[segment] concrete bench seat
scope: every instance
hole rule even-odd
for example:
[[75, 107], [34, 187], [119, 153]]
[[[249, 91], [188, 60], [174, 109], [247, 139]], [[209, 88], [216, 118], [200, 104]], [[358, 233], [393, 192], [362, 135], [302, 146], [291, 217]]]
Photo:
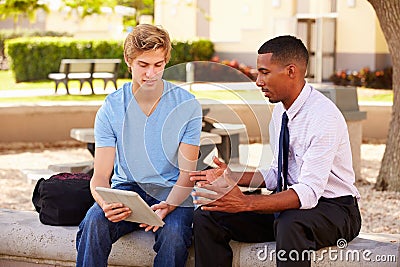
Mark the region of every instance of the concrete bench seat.
[[38, 180], [42, 178], [47, 179], [54, 175], [62, 172], [77, 173], [86, 173], [90, 172], [93, 168], [93, 161], [84, 161], [86, 162], [70, 163], [52, 164], [48, 166], [48, 169], [22, 169], [21, 172], [26, 179], [29, 184], [36, 184]]
[[[77, 227], [50, 226], [41, 224], [38, 218], [38, 213], [31, 211], [21, 211], [0, 209], [0, 266], [38, 267], [49, 266], [75, 266], [76, 251], [75, 246], [75, 238]], [[317, 252], [319, 261], [313, 262], [311, 266], [398, 266], [400, 250], [400, 235], [380, 234], [362, 234], [350, 243], [345, 250], [341, 250], [336, 247], [326, 248]], [[141, 231], [137, 231], [123, 237], [114, 244], [109, 260], [109, 266], [152, 266], [155, 254], [152, 248], [154, 241], [154, 234]], [[270, 258], [271, 253], [275, 248], [275, 242], [257, 243], [241, 243], [232, 241], [231, 245], [234, 253], [233, 266], [252, 266], [276, 266], [274, 257]], [[191, 247], [187, 266], [194, 266], [194, 251]], [[377, 263], [377, 256], [386, 261]], [[359, 255], [361, 259], [354, 258]]]
[[49, 171], [58, 172], [56, 173], [61, 172], [80, 173], [86, 173], [92, 169], [93, 169], [93, 161], [86, 161], [84, 162], [68, 163], [52, 164], [48, 166]]
[[21, 171], [23, 175], [24, 176], [25, 176], [28, 183], [31, 184], [36, 184], [37, 181], [42, 178], [48, 179], [50, 177], [55, 174], [57, 174], [58, 173], [49, 169], [22, 169]]
[[203, 118], [203, 130], [211, 133], [220, 135], [222, 140], [217, 146], [218, 150], [221, 154], [221, 158], [227, 163], [239, 163], [239, 154], [240, 134], [245, 134], [247, 140], [247, 130], [245, 124], [221, 123], [207, 117]]
[[[42, 224], [39, 220], [37, 211], [20, 211], [0, 209], [0, 224], [1, 228], [0, 235], [0, 266], [4, 266], [6, 263], [10, 266], [75, 266], [76, 251], [75, 248], [75, 238], [78, 227], [72, 226], [51, 226]], [[114, 246], [109, 261], [110, 265], [131, 266], [151, 266], [155, 254], [152, 248], [154, 242], [152, 233], [147, 233], [143, 231], [139, 231], [121, 238]], [[18, 265], [18, 261], [27, 265]], [[15, 265], [11, 265], [12, 261]]]
[[212, 165], [212, 160], [209, 156], [218, 145], [221, 144], [222, 140], [221, 136], [217, 134], [202, 131], [201, 133], [200, 144], [200, 156], [199, 156], [196, 169], [199, 170], [203, 170], [207, 168], [211, 165]]

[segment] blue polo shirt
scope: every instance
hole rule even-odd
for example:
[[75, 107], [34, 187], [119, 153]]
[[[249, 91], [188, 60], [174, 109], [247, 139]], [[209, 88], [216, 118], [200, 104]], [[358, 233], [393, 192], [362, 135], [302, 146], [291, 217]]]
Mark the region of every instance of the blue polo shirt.
[[95, 147], [116, 147], [116, 157], [114, 165], [114, 174], [111, 180], [113, 188], [117, 184], [129, 181], [145, 184], [152, 184], [171, 187], [177, 180], [179, 175], [178, 156], [178, 149], [181, 142], [192, 145], [199, 146], [202, 123], [202, 112], [200, 104], [191, 93], [163, 79], [164, 87], [164, 92], [155, 110], [148, 116], [141, 110], [133, 95], [131, 88], [131, 82], [125, 84], [121, 88], [107, 96], [104, 103], [97, 113], [95, 121]]

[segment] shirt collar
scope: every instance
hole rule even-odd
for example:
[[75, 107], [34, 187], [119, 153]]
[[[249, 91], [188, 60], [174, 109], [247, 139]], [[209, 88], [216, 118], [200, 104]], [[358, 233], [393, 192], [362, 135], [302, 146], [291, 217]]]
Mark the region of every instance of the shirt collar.
[[288, 110], [286, 111], [288, 116], [290, 122], [294, 117], [295, 117], [306, 101], [309, 97], [312, 91], [312, 89], [311, 85], [306, 82], [300, 93]]

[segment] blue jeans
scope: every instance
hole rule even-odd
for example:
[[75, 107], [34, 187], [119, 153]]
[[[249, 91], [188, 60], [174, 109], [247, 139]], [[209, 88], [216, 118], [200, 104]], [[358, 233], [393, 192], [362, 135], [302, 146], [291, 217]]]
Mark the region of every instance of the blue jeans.
[[[138, 223], [123, 221], [116, 223], [111, 222], [104, 216], [104, 212], [97, 203], [95, 203], [88, 211], [84, 219], [80, 224], [76, 239], [77, 258], [76, 262], [76, 266], [96, 267], [107, 266], [108, 257], [111, 251], [112, 244], [117, 241], [120, 237], [136, 230], [141, 229]], [[155, 242], [153, 249], [157, 254], [154, 260], [154, 266], [185, 266], [188, 255], [188, 249], [191, 245], [192, 239], [192, 231], [193, 207], [178, 207], [164, 218], [165, 225], [158, 230], [155, 234]], [[150, 206], [160, 202], [160, 200], [165, 200], [171, 188], [160, 189], [158, 195], [158, 200], [146, 193], [140, 186], [135, 183], [126, 183], [117, 186], [118, 189], [134, 191], [138, 193]], [[151, 190], [153, 193], [161, 188]]]

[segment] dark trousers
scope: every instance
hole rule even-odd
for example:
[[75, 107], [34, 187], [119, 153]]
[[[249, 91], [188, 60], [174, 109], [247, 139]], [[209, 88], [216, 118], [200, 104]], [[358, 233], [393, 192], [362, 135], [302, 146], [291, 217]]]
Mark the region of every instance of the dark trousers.
[[[312, 262], [308, 259], [297, 259], [293, 261], [289, 255], [301, 255], [304, 250], [318, 250], [324, 247], [336, 245], [337, 241], [342, 238], [349, 242], [358, 235], [361, 227], [361, 218], [356, 198], [349, 196], [329, 199], [321, 198], [315, 208], [304, 210], [299, 209], [282, 211], [276, 219], [274, 214], [261, 214], [253, 212], [230, 213], [202, 211], [199, 207], [195, 212], [194, 219], [195, 267], [232, 266], [233, 251], [228, 243], [232, 240], [251, 243], [260, 242], [276, 241], [276, 254], [281, 256], [276, 258], [277, 266], [310, 266]], [[256, 251], [253, 257], [257, 257]]]

